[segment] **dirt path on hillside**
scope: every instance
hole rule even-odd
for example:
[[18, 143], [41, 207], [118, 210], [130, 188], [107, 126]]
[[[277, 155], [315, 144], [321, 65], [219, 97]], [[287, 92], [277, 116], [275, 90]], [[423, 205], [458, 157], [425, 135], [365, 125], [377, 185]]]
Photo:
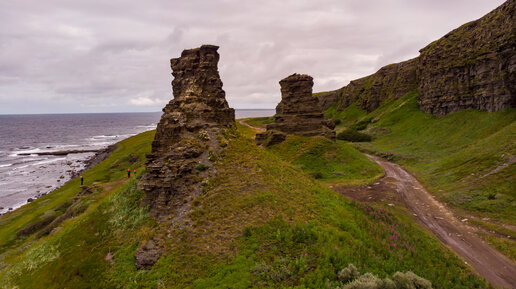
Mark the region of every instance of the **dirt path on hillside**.
[[251, 125], [246, 122], [245, 123], [245, 119], [241, 119], [243, 120], [239, 120], [239, 122], [240, 124], [248, 127], [256, 131], [257, 132], [264, 132], [265, 130], [266, 129], [254, 126]]
[[516, 288], [516, 264], [511, 260], [501, 254], [474, 234], [474, 229], [455, 218], [451, 211], [433, 197], [422, 185], [418, 180], [398, 165], [387, 161], [375, 156], [366, 155], [379, 164], [385, 170], [385, 176], [382, 182], [382, 185], [393, 188], [401, 197], [407, 208], [412, 211], [420, 223], [436, 235], [438, 239], [448, 246], [455, 252], [464, 259], [466, 263], [472, 266], [476, 271], [493, 285], [504, 288]]
[[[439, 240], [449, 247], [489, 282], [495, 286], [503, 288], [516, 288], [516, 264], [487, 244], [474, 234], [474, 229], [468, 226], [456, 218], [451, 211], [433, 197], [422, 185], [419, 181], [400, 166], [378, 157], [365, 154], [379, 164], [385, 170], [385, 175], [378, 183], [360, 188], [342, 187], [335, 187], [335, 191], [356, 197], [361, 201], [384, 201], [398, 204], [402, 203], [411, 211], [421, 224], [434, 233]], [[265, 131], [264, 129], [250, 125], [243, 120], [238, 122], [259, 132]]]

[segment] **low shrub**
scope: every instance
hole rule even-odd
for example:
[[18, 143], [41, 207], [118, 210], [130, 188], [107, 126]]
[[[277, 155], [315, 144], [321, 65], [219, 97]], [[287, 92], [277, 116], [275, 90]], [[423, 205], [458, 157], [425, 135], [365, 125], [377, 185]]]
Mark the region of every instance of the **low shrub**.
[[350, 128], [357, 131], [363, 130], [367, 128], [367, 126], [371, 123], [372, 119], [370, 117], [363, 120], [357, 122], [353, 124]]
[[357, 131], [352, 129], [347, 129], [337, 134], [336, 138], [340, 140], [343, 140], [353, 142], [369, 142], [372, 140], [371, 136]]
[[367, 273], [360, 275], [354, 264], [350, 264], [338, 273], [338, 279], [343, 283], [337, 288], [350, 289], [423, 289], [432, 289], [431, 282], [417, 275], [410, 271], [406, 272], [396, 272], [393, 276], [392, 280], [389, 278], [382, 279], [371, 273]]
[[320, 172], [313, 172], [315, 173], [311, 173], [312, 177], [316, 179], [321, 179], [323, 178], [323, 174]]
[[342, 269], [338, 274], [338, 279], [343, 282], [348, 282], [357, 278], [360, 274], [356, 267], [352, 264], [349, 264], [346, 268]]

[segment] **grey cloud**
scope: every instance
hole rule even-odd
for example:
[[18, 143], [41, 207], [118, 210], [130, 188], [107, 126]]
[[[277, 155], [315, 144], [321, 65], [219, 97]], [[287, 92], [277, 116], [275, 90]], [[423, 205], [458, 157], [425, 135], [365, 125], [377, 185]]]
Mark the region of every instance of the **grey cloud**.
[[334, 0], [312, 1], [297, 0], [279, 1], [240, 1], [235, 0], [215, 1], [180, 1], [158, 0], [153, 1], [53, 0], [0, 1], [0, 113], [127, 111], [157, 111], [172, 98], [169, 59], [180, 55], [182, 50], [209, 43], [221, 46], [219, 68], [230, 106], [238, 108], [274, 107], [280, 98], [278, 81], [295, 72], [312, 74], [315, 82], [314, 90], [319, 91], [339, 88], [353, 79], [373, 73], [384, 65], [405, 60], [417, 56], [420, 48], [462, 24], [480, 17], [504, 1], [463, 0], [449, 1], [423, 0], [419, 1], [401, 0], [384, 1]]

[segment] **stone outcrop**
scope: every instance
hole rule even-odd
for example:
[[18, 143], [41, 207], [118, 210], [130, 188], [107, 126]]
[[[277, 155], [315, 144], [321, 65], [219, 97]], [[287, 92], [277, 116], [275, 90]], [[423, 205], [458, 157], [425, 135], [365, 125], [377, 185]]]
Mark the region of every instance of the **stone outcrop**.
[[372, 75], [352, 81], [346, 86], [337, 90], [316, 94], [324, 111], [334, 104], [337, 110], [342, 110], [354, 103], [360, 108], [369, 112], [377, 108], [386, 101], [398, 98], [417, 88], [419, 108], [425, 112], [440, 116], [463, 109], [472, 108], [485, 111], [495, 111], [516, 106], [516, 0], [509, 0], [480, 19], [466, 24], [420, 50], [420, 56], [407, 61], [382, 67], [379, 71]]
[[[258, 144], [261, 144], [271, 137], [275, 139], [274, 143], [281, 142], [284, 134], [294, 134], [304, 136], [323, 136], [333, 140], [335, 139], [334, 124], [332, 120], [325, 120], [318, 99], [312, 95], [313, 78], [307, 75], [293, 74], [279, 82], [281, 87], [282, 100], [276, 107], [275, 121], [267, 125], [267, 132], [262, 134], [258, 134], [255, 140]], [[278, 131], [278, 133], [272, 133], [269, 131]]]
[[325, 110], [335, 103], [339, 110], [343, 109], [354, 103], [360, 108], [370, 112], [376, 109], [383, 103], [388, 100], [398, 99], [407, 93], [417, 88], [416, 71], [417, 59], [412, 59], [401, 63], [391, 64], [383, 67], [374, 74], [352, 81], [346, 86], [334, 91], [317, 94], [322, 108]]
[[[219, 59], [218, 46], [204, 45], [199, 48], [183, 51], [180, 58], [171, 59], [172, 74], [175, 78], [172, 82], [174, 99], [169, 102], [163, 110], [163, 114], [157, 128], [155, 138], [152, 144], [152, 152], [147, 155], [146, 172], [140, 182], [140, 186], [146, 194], [142, 203], [150, 207], [150, 215], [160, 222], [171, 222], [170, 227], [182, 228], [190, 210], [190, 202], [201, 193], [202, 182], [206, 182], [212, 173], [212, 162], [220, 152], [222, 146], [227, 145], [224, 130], [235, 127], [234, 109], [228, 107], [217, 67]], [[159, 240], [141, 246], [136, 256], [138, 268], [149, 268], [160, 256]]]
[[478, 20], [468, 23], [450, 32], [440, 39], [420, 50], [417, 72], [419, 88], [419, 107], [425, 112], [440, 116], [463, 109], [472, 108], [485, 111], [495, 111], [516, 106], [516, 1], [510, 0]]
[[218, 71], [217, 66], [219, 59], [218, 46], [204, 45], [199, 48], [183, 51], [180, 58], [171, 59], [172, 74], [175, 78], [172, 82], [174, 99], [169, 102], [163, 110], [163, 114], [157, 128], [155, 138], [152, 144], [152, 152], [147, 155], [146, 172], [140, 184], [146, 193], [144, 203], [150, 205], [151, 213], [154, 217], [169, 216], [183, 203], [183, 198], [187, 197], [201, 181], [203, 174], [196, 174], [196, 168], [209, 166], [208, 153], [219, 149], [217, 140], [220, 129], [235, 127], [234, 110], [228, 106]]

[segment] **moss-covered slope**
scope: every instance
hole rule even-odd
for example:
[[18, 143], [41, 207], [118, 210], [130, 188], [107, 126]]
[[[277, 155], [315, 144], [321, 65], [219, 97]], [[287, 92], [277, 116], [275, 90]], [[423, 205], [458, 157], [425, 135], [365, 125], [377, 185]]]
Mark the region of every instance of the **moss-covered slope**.
[[[228, 136], [228, 145], [215, 163], [217, 175], [206, 184], [202, 194], [194, 201], [189, 223], [181, 230], [158, 224], [148, 217], [147, 208], [139, 206], [143, 193], [137, 189], [137, 179], [126, 182], [123, 176], [124, 161], [129, 153], [141, 155], [149, 150], [153, 133], [146, 133], [121, 142], [117, 151], [108, 159], [85, 175], [105, 189], [89, 196], [88, 208], [82, 213], [62, 223], [59, 229], [39, 239], [33, 235], [21, 238], [13, 237], [12, 233], [3, 236], [0, 255], [0, 283], [2, 288], [215, 288], [281, 287], [314, 288], [341, 286], [336, 273], [352, 262], [362, 272], [371, 272], [381, 277], [391, 276], [397, 271], [411, 271], [431, 281], [435, 288], [478, 288], [486, 286], [457, 257], [412, 221], [403, 209], [372, 207], [353, 201], [330, 190], [297, 165], [287, 162], [273, 151], [257, 147], [247, 135], [246, 128], [240, 128], [241, 134], [235, 131]], [[73, 181], [57, 191], [10, 216], [1, 219], [3, 232], [15, 232], [28, 223], [35, 221], [35, 212], [53, 210], [75, 196], [77, 181]], [[139, 244], [148, 239], [160, 237], [168, 240], [161, 246], [165, 253], [151, 270], [136, 270], [134, 256]]]
[[[471, 214], [478, 216], [472, 222], [479, 223], [498, 238], [493, 244], [516, 260], [516, 253], [513, 239], [516, 233], [512, 228], [516, 223], [516, 143], [516, 109], [508, 109], [491, 113], [469, 109], [460, 111], [438, 118], [420, 111], [417, 102], [417, 92], [412, 92], [397, 100], [387, 103], [373, 112], [369, 113], [352, 105], [342, 111], [337, 112], [330, 110], [326, 113], [336, 119], [342, 119], [337, 132], [364, 122], [367, 127], [362, 131], [374, 137], [372, 142], [355, 144], [357, 148], [384, 156], [401, 164], [418, 177], [431, 192], [442, 200], [454, 206], [464, 218], [472, 219]], [[509, 227], [499, 224], [493, 219], [511, 224]]]

